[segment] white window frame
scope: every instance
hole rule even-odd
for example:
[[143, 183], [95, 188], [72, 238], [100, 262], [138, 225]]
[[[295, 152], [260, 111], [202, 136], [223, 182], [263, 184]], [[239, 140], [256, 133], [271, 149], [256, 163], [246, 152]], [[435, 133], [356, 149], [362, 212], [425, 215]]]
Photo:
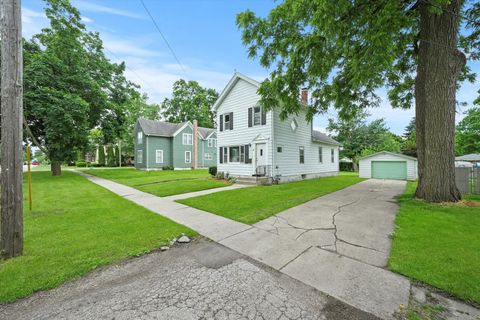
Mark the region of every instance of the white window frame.
[[216, 139], [212, 138], [209, 138], [208, 141], [208, 147], [217, 147], [216, 143]]
[[223, 163], [228, 163], [228, 158], [229, 160], [228, 153], [228, 149], [230, 148], [226, 147], [222, 147], [223, 149]]
[[299, 149], [299, 164], [304, 164], [305, 162], [305, 148], [302, 146], [300, 146]]
[[217, 146], [217, 139], [215, 138], [212, 139], [213, 141], [215, 149]]
[[[191, 163], [191, 151], [185, 151], [185, 159], [184, 157], [185, 163]], [[187, 153], [188, 155], [188, 160], [187, 157]]]
[[[240, 146], [229, 146], [228, 149], [228, 163], [240, 163]], [[231, 161], [231, 152], [230, 152], [232, 148], [238, 148], [238, 161]]]
[[187, 133], [183, 133], [182, 140], [183, 145], [193, 145], [193, 134]]
[[136, 157], [135, 161], [136, 159], [136, 163], [143, 163], [143, 149], [138, 149], [137, 152]]
[[319, 163], [323, 163], [323, 149], [320, 145], [319, 150]]
[[163, 157], [163, 151], [162, 149], [158, 149], [155, 151], [156, 159], [156, 163], [162, 163], [164, 162]]
[[335, 161], [335, 150], [333, 147], [331, 150], [331, 162], [334, 163]]
[[205, 160], [212, 160], [212, 154], [210, 153], [205, 153]]
[[[230, 127], [231, 129], [230, 123], [231, 119], [230, 118], [230, 113], [227, 113], [226, 115], [225, 113], [223, 117], [224, 119], [223, 129], [225, 130], [231, 130]], [[228, 121], [226, 119], [228, 116]], [[228, 122], [228, 126], [227, 125]]]
[[143, 133], [142, 131], [138, 131], [137, 134], [137, 144], [142, 144], [143, 142]]
[[[262, 115], [262, 108], [259, 106], [254, 106], [252, 112], [252, 124], [253, 126], [257, 126], [261, 125]], [[258, 109], [258, 111], [255, 110]], [[258, 124], [257, 122], [258, 120]]]

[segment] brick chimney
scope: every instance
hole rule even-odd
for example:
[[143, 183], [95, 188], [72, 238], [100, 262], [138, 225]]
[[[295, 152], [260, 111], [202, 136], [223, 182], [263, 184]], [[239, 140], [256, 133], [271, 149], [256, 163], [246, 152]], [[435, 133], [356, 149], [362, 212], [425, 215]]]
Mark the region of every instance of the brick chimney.
[[308, 104], [308, 92], [307, 88], [302, 88], [301, 91], [301, 102], [305, 104]]
[[198, 122], [197, 120], [193, 120], [193, 168], [196, 169], [198, 168]]

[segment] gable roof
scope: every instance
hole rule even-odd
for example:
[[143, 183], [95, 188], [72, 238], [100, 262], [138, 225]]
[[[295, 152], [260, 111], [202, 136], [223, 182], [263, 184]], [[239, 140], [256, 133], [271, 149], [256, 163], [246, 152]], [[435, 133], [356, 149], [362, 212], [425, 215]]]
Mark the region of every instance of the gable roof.
[[466, 154], [468, 155], [459, 156], [454, 159], [457, 161], [479, 161], [480, 163], [480, 154]]
[[223, 101], [228, 95], [231, 90], [234, 86], [239, 80], [243, 80], [249, 83], [258, 88], [260, 87], [260, 82], [257, 81], [249, 77], [238, 72], [235, 72], [234, 74], [226, 86], [221, 93], [216, 101], [213, 106], [213, 110], [217, 110], [220, 105]]
[[[145, 135], [149, 136], [153, 136], [172, 137], [182, 130], [185, 126], [189, 126], [193, 127], [189, 121], [183, 122], [178, 124], [162, 121], [150, 120], [142, 118], [139, 118], [137, 122], [142, 129]], [[198, 127], [199, 133], [204, 139], [216, 129], [210, 128]]]
[[331, 145], [335, 145], [339, 146], [342, 144], [327, 135], [319, 131], [313, 130], [312, 131], [312, 138], [314, 142], [319, 142]]
[[200, 127], [198, 127], [198, 130], [200, 134], [203, 138], [203, 139], [207, 139], [212, 133], [216, 132], [216, 129]]
[[360, 158], [357, 160], [362, 160], [368, 158], [381, 154], [389, 154], [395, 156], [401, 157], [407, 159], [417, 161], [417, 158], [409, 156], [402, 154], [386, 151], [382, 151], [369, 155]]

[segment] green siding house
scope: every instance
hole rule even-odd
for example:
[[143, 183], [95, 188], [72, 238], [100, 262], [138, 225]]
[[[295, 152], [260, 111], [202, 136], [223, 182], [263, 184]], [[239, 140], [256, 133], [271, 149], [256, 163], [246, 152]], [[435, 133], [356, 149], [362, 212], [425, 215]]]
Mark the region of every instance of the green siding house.
[[[194, 154], [194, 125], [189, 121], [177, 124], [140, 118], [136, 123], [134, 136], [135, 142], [135, 165], [136, 169], [155, 170], [167, 166], [173, 167], [176, 169], [189, 169], [195, 167]], [[197, 168], [205, 168], [211, 166], [215, 166], [217, 161], [217, 148], [216, 129], [198, 127], [197, 142]]]

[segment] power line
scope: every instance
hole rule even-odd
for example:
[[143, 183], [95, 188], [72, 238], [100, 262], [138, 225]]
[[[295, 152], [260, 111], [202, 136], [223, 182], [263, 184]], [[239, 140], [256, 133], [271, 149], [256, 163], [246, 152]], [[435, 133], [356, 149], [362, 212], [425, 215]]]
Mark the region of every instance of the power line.
[[143, 0], [139, 0], [146, 12], [150, 18], [152, 22], [164, 41], [172, 54], [184, 73], [186, 73], [186, 71], [176, 54], [159, 27], [152, 15], [146, 6]]
[[[137, 78], [145, 84], [152, 90], [154, 90], [154, 87], [151, 85], [145, 80], [141, 77], [140, 76], [136, 71], [128, 66], [126, 62], [125, 64], [125, 68], [132, 72], [132, 73], [136, 75]], [[121, 60], [117, 55], [110, 50], [108, 48], [104, 47], [106, 51], [107, 51], [116, 58], [116, 59]]]

